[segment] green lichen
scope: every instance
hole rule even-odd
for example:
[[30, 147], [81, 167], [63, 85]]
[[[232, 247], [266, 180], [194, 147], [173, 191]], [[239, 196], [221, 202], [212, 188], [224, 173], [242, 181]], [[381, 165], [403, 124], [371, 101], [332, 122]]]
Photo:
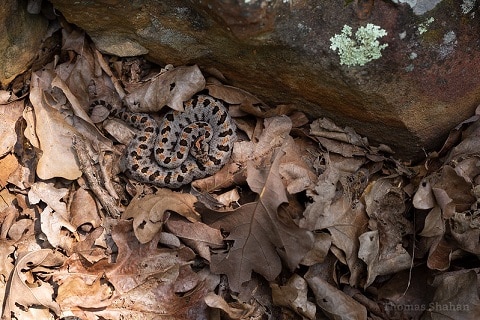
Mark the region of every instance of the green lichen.
[[429, 18], [429, 19], [418, 25], [418, 26], [417, 30], [420, 35], [428, 31], [428, 28], [433, 21], [434, 23], [435, 19], [432, 17]]
[[337, 34], [330, 38], [331, 45], [330, 47], [333, 51], [337, 51], [340, 58], [340, 64], [350, 66], [362, 66], [369, 62], [381, 58], [381, 51], [389, 45], [387, 44], [381, 44], [377, 39], [387, 35], [387, 31], [374, 24], [368, 24], [365, 26], [359, 27], [355, 34], [355, 38], [352, 38], [352, 28], [345, 24], [341, 34]]

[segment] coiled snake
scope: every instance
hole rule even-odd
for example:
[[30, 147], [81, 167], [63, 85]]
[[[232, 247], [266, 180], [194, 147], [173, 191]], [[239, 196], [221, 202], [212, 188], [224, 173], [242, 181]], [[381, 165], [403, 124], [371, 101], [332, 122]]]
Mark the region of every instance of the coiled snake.
[[159, 125], [150, 115], [142, 113], [133, 113], [128, 111], [115, 109], [102, 102], [95, 102], [102, 104], [109, 109], [110, 115], [121, 119], [136, 128], [138, 132], [127, 148], [126, 155], [122, 160], [126, 175], [133, 179], [163, 187], [177, 188], [190, 182], [195, 179], [199, 179], [215, 173], [228, 161], [236, 138], [236, 127], [223, 103], [213, 97], [205, 95], [197, 95], [184, 103], [184, 112], [171, 111], [166, 114]]

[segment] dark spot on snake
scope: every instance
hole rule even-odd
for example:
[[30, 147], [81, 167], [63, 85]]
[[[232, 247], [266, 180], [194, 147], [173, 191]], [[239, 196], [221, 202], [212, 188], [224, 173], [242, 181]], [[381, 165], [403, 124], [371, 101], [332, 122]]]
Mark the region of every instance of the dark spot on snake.
[[221, 151], [228, 152], [230, 149], [231, 148], [227, 145], [217, 145], [217, 149]]
[[132, 115], [130, 118], [130, 121], [134, 123], [135, 122], [137, 121], [137, 116], [136, 115]]
[[177, 158], [179, 159], [183, 159], [184, 155], [183, 153], [179, 152], [177, 152]]
[[188, 169], [186, 165], [184, 164], [183, 163], [180, 167], [181, 172], [183, 173], [187, 173]]
[[146, 132], [152, 133], [156, 131], [156, 128], [150, 126], [148, 127], [147, 127], [143, 130]]
[[213, 156], [209, 156], [209, 158], [215, 165], [219, 165], [221, 164], [221, 160], [216, 158]]
[[222, 137], [227, 137], [233, 134], [233, 133], [232, 129], [228, 129], [228, 130], [222, 132], [217, 136]]
[[172, 173], [170, 172], [168, 172], [164, 179], [164, 180], [167, 185], [170, 184], [171, 180]]
[[138, 164], [134, 164], [132, 167], [133, 172], [134, 171], [137, 171], [139, 169], [139, 165]]
[[144, 144], [141, 144], [137, 147], [143, 150], [147, 150], [148, 149], [148, 145]]
[[155, 180], [160, 174], [158, 170], [156, 171], [148, 177], [149, 181], [155, 181]]
[[170, 132], [171, 128], [170, 126], [167, 126], [163, 128], [162, 129], [160, 133], [160, 134], [164, 135], [165, 133]]
[[140, 120], [140, 123], [144, 123], [148, 121], [148, 117], [147, 116], [143, 116]]
[[189, 134], [194, 130], [190, 127], [187, 127], [183, 130], [188, 134]]
[[175, 88], [176, 84], [175, 83], [171, 83], [170, 86], [170, 91], [171, 91]]
[[219, 120], [217, 121], [217, 125], [220, 126], [225, 122], [227, 117], [227, 113], [225, 111], [221, 116]]
[[167, 157], [162, 161], [166, 164], [170, 163], [172, 159], [170, 158], [172, 157]]
[[131, 152], [130, 155], [131, 157], [137, 159], [135, 160], [139, 160], [142, 159], [142, 155], [141, 157], [135, 150]]
[[157, 154], [162, 154], [164, 151], [164, 149], [162, 148], [157, 148], [155, 151], [156, 154], [159, 155]]
[[198, 162], [197, 161], [197, 165], [200, 171], [205, 171], [206, 168], [205, 167], [202, 163]]
[[164, 144], [168, 142], [168, 139], [166, 138], [162, 138], [161, 142]]
[[144, 142], [148, 139], [147, 138], [146, 136], [139, 136], [138, 139], [139, 141]]
[[189, 117], [185, 117], [186, 122], [188, 123], [192, 123], [191, 119]]
[[[203, 105], [206, 107], [210, 105], [211, 101], [210, 99], [206, 99], [203, 101]], [[218, 107], [217, 105], [214, 109], [215, 110], [216, 107], [218, 110]], [[215, 112], [213, 113], [219, 112], [217, 111], [213, 111]]]
[[183, 139], [181, 139], [179, 143], [181, 147], [182, 146], [188, 146], [188, 144], [187, 140]]
[[169, 113], [165, 115], [165, 118], [169, 121], [174, 121], [174, 118], [173, 113]]
[[195, 112], [194, 117], [196, 122], [200, 121], [200, 118], [198, 114], [196, 113]]
[[149, 169], [148, 167], [145, 167], [141, 169], [142, 174], [143, 173], [147, 173]]
[[184, 181], [184, 177], [180, 175], [177, 176], [177, 181], [181, 183]]
[[210, 136], [210, 131], [206, 131], [205, 134], [205, 138], [209, 138]]
[[220, 110], [219, 106], [217, 105], [215, 105], [212, 111], [213, 114], [217, 114]]

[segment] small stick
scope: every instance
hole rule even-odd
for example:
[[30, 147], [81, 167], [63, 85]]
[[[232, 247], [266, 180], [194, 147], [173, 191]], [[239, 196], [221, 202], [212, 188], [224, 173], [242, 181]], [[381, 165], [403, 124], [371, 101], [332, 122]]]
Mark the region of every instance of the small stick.
[[73, 141], [72, 146], [76, 153], [78, 160], [80, 164], [80, 169], [85, 176], [89, 186], [92, 191], [96, 196], [104, 208], [111, 217], [116, 218], [120, 217], [121, 214], [119, 210], [115, 200], [100, 184], [98, 180], [99, 175], [97, 171], [94, 167], [88, 154], [86, 141], [79, 136], [73, 135]]

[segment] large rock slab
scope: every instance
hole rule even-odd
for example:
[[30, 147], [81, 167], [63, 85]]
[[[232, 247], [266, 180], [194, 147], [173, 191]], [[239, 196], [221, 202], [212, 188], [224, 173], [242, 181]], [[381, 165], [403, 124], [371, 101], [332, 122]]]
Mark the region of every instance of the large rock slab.
[[0, 86], [5, 87], [18, 75], [24, 72], [30, 67], [38, 52], [42, 41], [45, 37], [48, 25], [48, 20], [44, 17], [38, 14], [30, 14], [27, 10], [27, 0], [8, 0], [1, 3], [0, 10]]
[[[438, 147], [449, 130], [460, 121], [470, 116], [480, 101], [480, 33], [479, 14], [472, 1], [372, 1], [332, 1], [299, 0], [281, 1], [230, 1], [210, 0], [194, 2], [185, 0], [156, 1], [152, 0], [77, 0], [51, 0], [55, 7], [63, 13], [67, 20], [85, 29], [101, 51], [121, 56], [144, 54], [157, 63], [196, 64], [204, 68], [215, 68], [222, 72], [231, 84], [252, 92], [270, 104], [291, 104], [314, 117], [325, 116], [332, 118], [338, 124], [351, 126], [375, 142], [388, 143], [402, 159], [418, 159], [424, 155], [424, 151]], [[346, 48], [343, 56], [332, 49], [332, 37], [342, 35], [345, 24], [352, 29], [350, 44], [356, 47]], [[359, 44], [354, 34], [361, 27], [368, 27], [370, 31], [368, 43]], [[363, 55], [363, 65], [355, 65], [355, 55]], [[384, 30], [385, 35], [372, 35], [376, 30]]]

